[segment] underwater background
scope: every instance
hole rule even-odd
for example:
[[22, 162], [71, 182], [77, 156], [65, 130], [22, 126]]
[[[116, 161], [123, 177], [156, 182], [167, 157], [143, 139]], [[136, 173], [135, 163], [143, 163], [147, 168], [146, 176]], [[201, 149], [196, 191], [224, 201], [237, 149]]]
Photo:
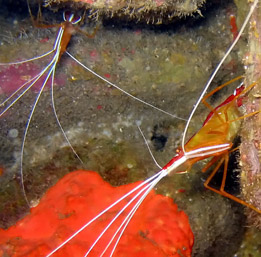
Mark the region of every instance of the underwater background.
[[[29, 128], [25, 143], [23, 162], [24, 186], [30, 203], [36, 205], [44, 192], [66, 174], [77, 169], [83, 169], [97, 171], [105, 181], [117, 186], [144, 179], [158, 171], [137, 128], [138, 123], [152, 148], [153, 154], [160, 165], [166, 164], [175, 154], [175, 150], [181, 143], [182, 134], [185, 124], [184, 120], [173, 118], [132, 99], [118, 90], [108, 85], [76, 64], [69, 56], [63, 55], [58, 64], [55, 76], [54, 98], [57, 114], [64, 130], [83, 163], [79, 162], [67, 144], [56, 122], [51, 103], [50, 85], [46, 86], [38, 103]], [[163, 24], [147, 24], [146, 19], [137, 22], [133, 19], [114, 17], [104, 14], [98, 21], [99, 26], [94, 38], [89, 38], [81, 33], [74, 33], [67, 50], [80, 61], [102, 76], [133, 95], [183, 119], [187, 118], [209, 76], [233, 40], [234, 33], [230, 15], [235, 15], [239, 24], [245, 16], [243, 5], [232, 1], [208, 1], [201, 7], [200, 12], [188, 17], [176, 18]], [[172, 197], [179, 207], [188, 215], [195, 238], [193, 256], [223, 256], [261, 256], [261, 233], [253, 227], [249, 227], [244, 212], [244, 207], [205, 189], [203, 184], [208, 175], [201, 172], [204, 163], [199, 163], [187, 174], [175, 175], [164, 179], [156, 188], [158, 193]], [[41, 84], [30, 90], [9, 110], [0, 119], [0, 167], [1, 171], [0, 184], [0, 223], [2, 228], [6, 229], [26, 214], [28, 210], [20, 184], [20, 166], [21, 148], [24, 131], [34, 100]], [[0, 62], [12, 62], [37, 56], [52, 49], [58, 28], [35, 28], [32, 24], [26, 2], [0, 1]], [[48, 57], [33, 62], [12, 66], [0, 66], [0, 98], [1, 102], [28, 78], [35, 76], [49, 61]], [[246, 50], [247, 41], [246, 32], [221, 69], [211, 86], [210, 90], [239, 75], [244, 73], [242, 59]], [[63, 8], [71, 9], [70, 5], [60, 8], [56, 6], [52, 8], [42, 8], [42, 19], [51, 24], [61, 24]], [[189, 138], [202, 124], [209, 111], [202, 105], [197, 112], [189, 128]], [[213, 95], [209, 102], [215, 106], [232, 93], [235, 87], [231, 86]], [[231, 177], [238, 183], [228, 182], [231, 191], [238, 194], [239, 174], [234, 171]], [[93, 31], [98, 23], [87, 20], [82, 29], [87, 32]], [[230, 170], [239, 170], [235, 163], [238, 156], [231, 158]], [[37, 14], [37, 6], [32, 2], [33, 13]], [[218, 177], [214, 184], [220, 182]]]

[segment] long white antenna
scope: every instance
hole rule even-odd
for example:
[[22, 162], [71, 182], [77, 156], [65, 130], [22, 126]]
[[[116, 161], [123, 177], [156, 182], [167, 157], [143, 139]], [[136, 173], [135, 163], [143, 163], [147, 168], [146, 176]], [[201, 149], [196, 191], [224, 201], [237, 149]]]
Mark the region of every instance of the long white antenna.
[[111, 86], [117, 89], [123, 93], [127, 95], [137, 101], [142, 103], [143, 104], [148, 106], [172, 117], [175, 118], [182, 120], [187, 121], [186, 119], [182, 118], [170, 113], [159, 108], [137, 97], [136, 97], [128, 92], [124, 90], [115, 84], [106, 79], [92, 70], [82, 63], [76, 58], [67, 51], [65, 52], [77, 63], [85, 69], [91, 73], [95, 76], [102, 80]]
[[146, 138], [139, 125], [137, 124], [136, 124], [139, 130], [139, 131], [141, 134], [143, 138], [144, 142], [145, 143], [150, 154], [154, 162], [159, 169], [163, 169], [162, 168], [158, 163], [155, 158], [150, 147]]
[[204, 88], [204, 89], [201, 94], [193, 108], [187, 121], [186, 124], [183, 134], [182, 141], [182, 149], [185, 154], [185, 149], [184, 147], [185, 143], [185, 139], [187, 132], [189, 126], [192, 118], [197, 108], [213, 80], [220, 68], [237, 43], [241, 36], [244, 30], [248, 23], [250, 18], [254, 11], [257, 5], [259, 0], [255, 0], [251, 7], [249, 12], [236, 38], [231, 45], [219, 63], [213, 72], [207, 83]]

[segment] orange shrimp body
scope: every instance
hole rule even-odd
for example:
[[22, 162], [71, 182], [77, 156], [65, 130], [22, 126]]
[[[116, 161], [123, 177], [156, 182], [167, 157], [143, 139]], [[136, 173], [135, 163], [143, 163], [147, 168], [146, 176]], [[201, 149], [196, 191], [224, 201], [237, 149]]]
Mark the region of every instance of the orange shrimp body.
[[[206, 104], [212, 111], [209, 113], [200, 130], [192, 136], [184, 146], [185, 152], [180, 148], [177, 150], [177, 154], [163, 169], [170, 169], [169, 173], [175, 172], [181, 172], [188, 171], [195, 162], [211, 157], [216, 156], [220, 156], [228, 151], [232, 147], [232, 143], [239, 129], [241, 122], [237, 119], [240, 117], [240, 113], [238, 107], [242, 105], [241, 97], [239, 100], [238, 98], [244, 90], [244, 85], [240, 85], [235, 91], [233, 95], [230, 96], [223, 102], [214, 109]], [[179, 159], [186, 155], [188, 155], [197, 150], [203, 154], [199, 154], [194, 157], [193, 156], [183, 160], [185, 162], [174, 169], [171, 168], [173, 164]], [[221, 147], [218, 152], [212, 151], [208, 152], [208, 149], [214, 146], [221, 146], [226, 145], [225, 150]]]
[[63, 30], [63, 34], [61, 40], [60, 49], [59, 60], [66, 50], [71, 38], [71, 37], [75, 30], [74, 25], [80, 22], [81, 18], [82, 17], [74, 17], [76, 16], [72, 13], [70, 13], [64, 12], [63, 15], [64, 21], [61, 25], [61, 27]]
[[212, 111], [208, 115], [200, 130], [193, 136], [189, 139], [184, 148], [186, 152], [190, 152], [190, 151], [204, 147], [229, 143], [233, 141], [239, 129], [241, 124], [240, 120], [236, 120], [240, 117], [240, 112], [238, 108], [241, 104], [241, 99], [237, 98], [244, 89], [243, 84], [238, 88], [237, 88], [233, 95], [229, 96], [223, 103], [218, 106]]

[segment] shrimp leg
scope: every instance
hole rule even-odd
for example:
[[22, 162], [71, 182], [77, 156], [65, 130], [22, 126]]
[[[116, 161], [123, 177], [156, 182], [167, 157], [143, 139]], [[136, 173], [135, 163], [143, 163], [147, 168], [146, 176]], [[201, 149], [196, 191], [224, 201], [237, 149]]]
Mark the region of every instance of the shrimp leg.
[[[258, 213], [261, 214], [261, 210], [260, 210], [253, 205], [244, 201], [241, 199], [237, 197], [226, 192], [224, 188], [225, 186], [227, 174], [228, 165], [229, 155], [227, 152], [219, 161], [219, 162], [215, 168], [211, 173], [210, 175], [204, 183], [204, 186], [208, 189], [212, 190], [212, 191], [230, 199], [234, 201], [247, 207], [252, 209]], [[223, 163], [224, 161], [224, 168], [221, 186], [220, 187], [219, 189], [216, 189], [210, 186], [209, 184], [212, 179], [215, 175]]]

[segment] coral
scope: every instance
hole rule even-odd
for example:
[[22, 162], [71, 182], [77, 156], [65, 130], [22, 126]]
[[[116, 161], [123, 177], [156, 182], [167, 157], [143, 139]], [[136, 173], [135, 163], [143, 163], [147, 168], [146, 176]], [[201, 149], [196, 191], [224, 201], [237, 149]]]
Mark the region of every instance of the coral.
[[[0, 256], [44, 256], [48, 253], [98, 213], [121, 196], [139, 184], [139, 182], [118, 187], [114, 187], [106, 182], [95, 172], [85, 171], [79, 170], [68, 174], [47, 192], [36, 207], [31, 208], [30, 214], [18, 222], [7, 230], [0, 230]], [[169, 256], [177, 257], [182, 256], [191, 256], [191, 249], [193, 245], [193, 235], [186, 215], [183, 211], [179, 211], [177, 205], [173, 203], [173, 199], [151, 192], [139, 209], [128, 226], [116, 249], [115, 256], [148, 256], [152, 257]], [[105, 227], [126, 202], [125, 202], [105, 214], [79, 234], [70, 242], [58, 251], [54, 256], [83, 256], [90, 246]], [[116, 222], [102, 238], [96, 248], [95, 247], [89, 256], [99, 256], [123, 218]]]

